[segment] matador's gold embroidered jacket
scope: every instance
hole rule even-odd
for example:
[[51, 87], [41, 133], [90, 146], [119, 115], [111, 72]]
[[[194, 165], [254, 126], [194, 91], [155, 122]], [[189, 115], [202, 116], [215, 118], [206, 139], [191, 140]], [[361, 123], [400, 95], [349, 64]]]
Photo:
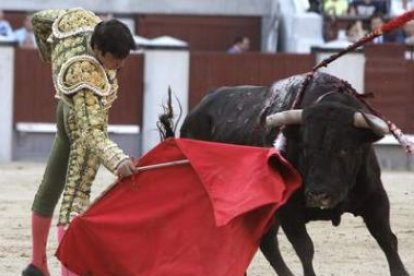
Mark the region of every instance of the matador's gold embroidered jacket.
[[65, 125], [71, 144], [66, 184], [60, 213], [59, 224], [67, 224], [73, 216], [83, 211], [89, 203], [90, 187], [100, 163], [114, 173], [121, 162], [128, 158], [118, 146], [107, 137], [108, 110], [117, 96], [118, 88], [115, 71], [106, 70], [95, 57], [90, 45], [90, 38], [94, 28], [101, 20], [91, 12], [79, 8], [68, 10], [47, 10], [39, 12], [33, 15], [32, 21], [36, 38], [41, 56], [43, 60], [52, 63], [53, 79], [57, 97], [67, 105], [69, 110]]

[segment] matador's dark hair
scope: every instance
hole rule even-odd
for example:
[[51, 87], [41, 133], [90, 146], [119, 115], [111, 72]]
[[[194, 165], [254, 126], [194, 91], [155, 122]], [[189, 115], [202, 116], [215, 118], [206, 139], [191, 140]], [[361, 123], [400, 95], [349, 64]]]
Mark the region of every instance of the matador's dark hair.
[[112, 19], [107, 21], [103, 21], [97, 24], [92, 35], [91, 40], [91, 44], [92, 48], [98, 48], [104, 55], [108, 52], [111, 53], [114, 57], [122, 59], [127, 57], [129, 55], [130, 51], [136, 49], [136, 45], [132, 35], [130, 31], [126, 25], [116, 19]]

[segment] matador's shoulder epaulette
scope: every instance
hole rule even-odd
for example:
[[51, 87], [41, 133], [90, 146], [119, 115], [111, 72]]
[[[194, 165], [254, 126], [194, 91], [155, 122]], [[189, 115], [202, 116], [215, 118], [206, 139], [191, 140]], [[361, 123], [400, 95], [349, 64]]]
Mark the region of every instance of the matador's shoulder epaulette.
[[61, 67], [56, 80], [56, 85], [60, 92], [67, 96], [72, 95], [83, 89], [88, 89], [100, 96], [108, 96], [111, 92], [111, 86], [106, 73], [103, 67], [95, 57], [87, 55], [82, 55], [80, 56], [76, 56], [66, 61]]
[[52, 34], [54, 38], [62, 39], [67, 37], [85, 32], [92, 32], [97, 24], [102, 21], [98, 16], [91, 12], [80, 8], [75, 8], [67, 11], [59, 16], [55, 21], [52, 26]]

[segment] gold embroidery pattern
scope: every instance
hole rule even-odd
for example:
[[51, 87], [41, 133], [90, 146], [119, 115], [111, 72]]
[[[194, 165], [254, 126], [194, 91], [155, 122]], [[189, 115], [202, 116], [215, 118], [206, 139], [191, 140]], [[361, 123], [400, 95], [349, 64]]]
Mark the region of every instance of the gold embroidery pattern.
[[59, 214], [59, 218], [58, 225], [68, 225], [72, 219], [83, 212], [90, 204], [90, 198], [91, 186], [95, 178], [99, 165], [99, 158], [88, 151], [83, 149], [82, 145], [80, 145], [80, 140], [73, 142], [69, 159], [69, 167], [65, 189]]
[[[104, 166], [114, 173], [117, 167], [121, 161], [128, 158], [116, 144], [109, 139], [106, 132], [107, 120], [107, 113], [105, 109], [103, 109], [97, 96], [92, 92], [88, 90], [84, 90], [77, 93], [74, 97], [74, 105], [73, 110], [78, 130], [79, 128], [80, 139], [84, 147], [91, 149], [93, 153], [99, 156]], [[118, 157], [114, 160], [108, 160], [108, 157], [115, 155]]]
[[51, 57], [52, 45], [48, 42], [48, 38], [49, 38], [52, 32], [52, 24], [60, 15], [66, 12], [63, 10], [46, 10], [35, 13], [32, 17], [32, 21], [33, 29], [38, 47], [40, 53], [43, 60], [47, 62], [51, 62]]
[[60, 15], [55, 21], [52, 26], [52, 32], [54, 37], [60, 39], [86, 32], [92, 32], [97, 24], [102, 20], [90, 11], [83, 10], [82, 8], [76, 8], [70, 10], [65, 13]]
[[65, 39], [57, 41], [52, 52], [53, 71], [58, 72], [64, 62], [73, 57], [80, 55], [84, 55], [87, 50], [87, 40], [85, 36], [72, 36], [74, 37], [69, 37]]
[[87, 89], [91, 90], [100, 96], [108, 96], [112, 91], [105, 71], [98, 61], [94, 57], [86, 55], [72, 57], [63, 64], [57, 77], [57, 87], [64, 95], [71, 95], [83, 89]]
[[59, 219], [59, 224], [64, 225], [69, 223], [73, 217], [83, 212], [89, 206], [89, 200], [90, 188], [95, 177], [97, 169], [101, 163], [109, 170], [114, 173], [121, 162], [129, 158], [117, 145], [108, 138], [107, 131], [107, 110], [102, 108], [99, 98], [95, 93], [87, 89], [83, 89], [73, 96], [73, 106], [70, 110], [66, 120], [71, 144], [71, 148], [69, 160], [69, 166], [65, 189], [62, 202]]

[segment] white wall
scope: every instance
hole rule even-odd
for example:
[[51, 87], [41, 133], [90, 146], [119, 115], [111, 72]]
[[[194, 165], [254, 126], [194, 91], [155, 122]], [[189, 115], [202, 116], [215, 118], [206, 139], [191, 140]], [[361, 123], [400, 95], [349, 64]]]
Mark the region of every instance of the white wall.
[[[345, 80], [351, 84], [355, 89], [359, 93], [364, 93], [364, 77], [365, 63], [366, 59], [364, 54], [361, 52], [356, 52], [352, 53], [349, 53], [339, 58], [331, 63], [326, 67], [320, 69], [320, 71], [328, 73]], [[328, 57], [334, 54], [336, 52], [328, 51], [324, 52], [320, 47], [316, 52], [316, 62], [318, 63]]]
[[314, 13], [298, 13], [284, 13], [282, 16], [283, 20], [282, 41], [282, 50], [292, 53], [310, 53], [313, 46], [318, 46], [324, 44], [322, 32], [323, 20], [321, 15]]
[[12, 126], [13, 118], [13, 94], [14, 72], [14, 47], [10, 46], [0, 46], [0, 107], [0, 162], [4, 162], [11, 161], [12, 157], [12, 136], [13, 124]]
[[273, 1], [270, 5], [267, 14], [263, 15], [262, 20], [262, 31], [261, 38], [262, 36], [261, 43], [262, 47], [261, 48], [262, 52], [274, 53], [277, 52], [278, 40], [279, 36], [280, 10], [281, 9], [279, 1]]
[[[144, 104], [143, 108], [142, 145], [142, 150], [144, 154], [160, 142], [158, 129], [156, 127], [158, 120], [158, 116], [164, 112], [162, 106], [167, 103], [168, 95], [168, 87], [170, 86], [173, 93], [173, 105], [174, 113], [178, 116], [180, 103], [182, 110], [180, 125], [183, 121], [183, 118], [187, 115], [188, 111], [189, 77], [189, 65], [190, 57], [187, 49], [179, 50], [151, 49], [144, 50], [144, 91], [143, 100]], [[179, 99], [179, 105], [176, 101], [175, 96]], [[176, 127], [178, 131], [180, 126]]]

